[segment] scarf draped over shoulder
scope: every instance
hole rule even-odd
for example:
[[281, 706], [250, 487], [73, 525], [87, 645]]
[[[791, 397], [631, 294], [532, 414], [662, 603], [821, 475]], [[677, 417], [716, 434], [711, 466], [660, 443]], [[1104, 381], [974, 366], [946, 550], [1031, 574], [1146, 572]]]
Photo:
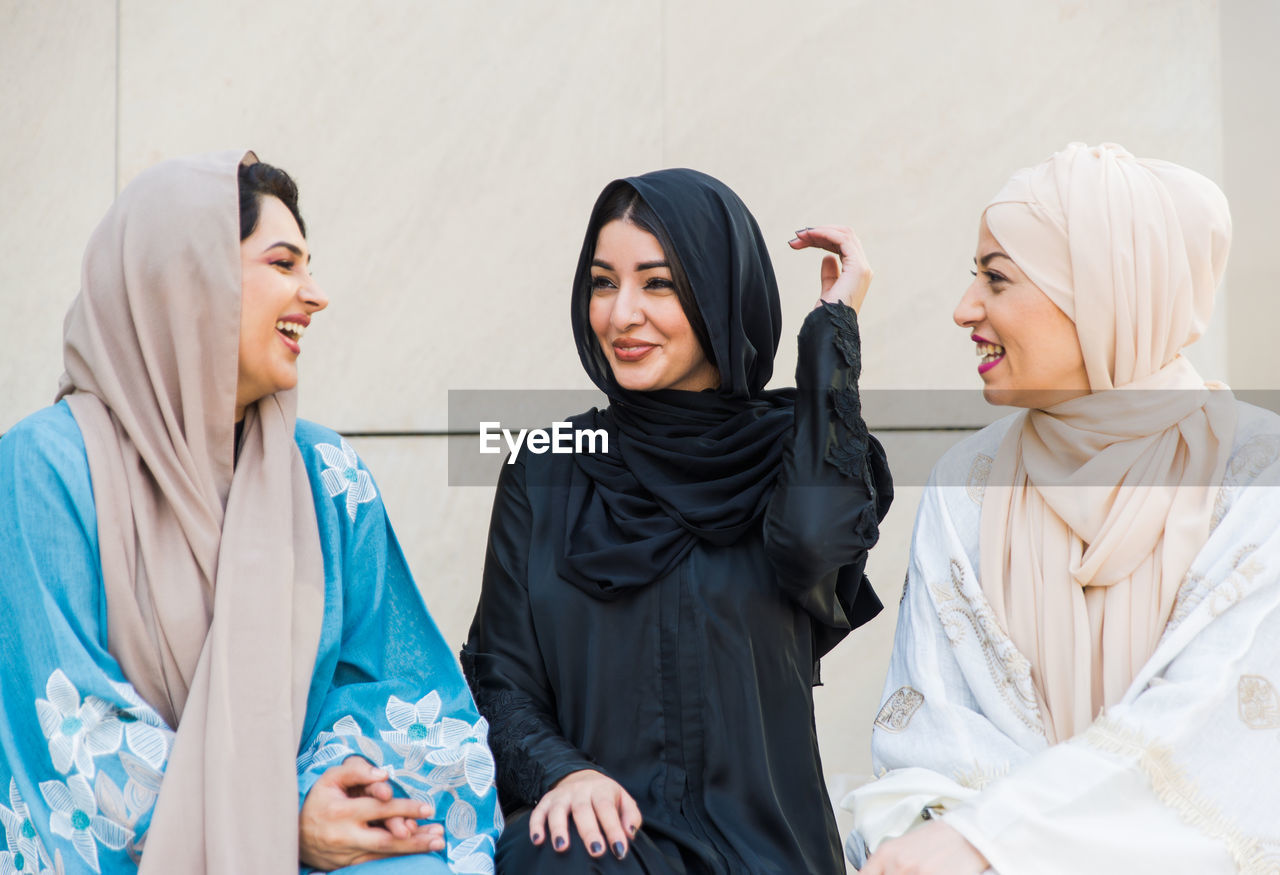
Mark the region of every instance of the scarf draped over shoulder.
[[1216, 486], [1222, 479], [1235, 432], [1235, 403], [1224, 385], [1205, 382], [1180, 351], [1204, 333], [1226, 261], [1231, 227], [1226, 200], [1216, 185], [1197, 173], [1167, 162], [1136, 159], [1119, 146], [1072, 144], [1043, 163], [1015, 173], [983, 214], [993, 236], [1036, 286], [1074, 322], [1092, 393], [1043, 409], [1030, 409], [1016, 420], [999, 448], [988, 480], [981, 522], [981, 574], [983, 591], [1018, 649], [1028, 657], [1049, 741], [1063, 740], [1086, 728], [1105, 705], [1117, 702], [1158, 644], [1185, 573], [1209, 536]]
[[123, 190], [91, 238], [84, 258], [81, 289], [64, 321], [64, 374], [61, 389], [84, 436], [96, 507], [110, 651], [137, 692], [178, 731], [140, 868], [143, 873], [297, 872], [298, 799], [295, 762], [320, 630], [324, 593], [323, 563], [308, 477], [294, 440], [295, 392], [280, 392], [247, 407], [238, 460], [234, 448], [241, 284], [237, 167], [257, 158], [240, 150], [164, 162], [140, 174]]

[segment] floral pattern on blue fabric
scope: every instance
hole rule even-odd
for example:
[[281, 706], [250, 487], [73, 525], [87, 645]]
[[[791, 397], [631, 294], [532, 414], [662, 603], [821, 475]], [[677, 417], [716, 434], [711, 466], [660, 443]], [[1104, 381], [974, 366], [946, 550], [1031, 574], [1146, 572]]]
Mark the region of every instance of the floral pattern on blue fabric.
[[[400, 758], [396, 761], [377, 740], [366, 736], [352, 714], [336, 720], [331, 731], [321, 731], [297, 762], [298, 772], [327, 768], [357, 754], [387, 772], [389, 780], [411, 798], [431, 802], [442, 815], [449, 837], [461, 840], [448, 845], [446, 856], [451, 870], [458, 875], [493, 875], [494, 838], [478, 831], [478, 816], [475, 806], [461, 795], [465, 787], [479, 800], [494, 790], [495, 764], [487, 743], [488, 723], [482, 716], [473, 724], [451, 717], [441, 717], [442, 701], [439, 691], [432, 691], [414, 703], [391, 695], [384, 710], [389, 729], [378, 731], [383, 744]], [[502, 826], [500, 813], [495, 813], [494, 826], [500, 833]], [[425, 776], [421, 770], [431, 765]]]
[[[61, 669], [54, 670], [46, 683], [46, 699], [36, 699], [37, 714], [55, 769], [68, 776], [65, 781], [41, 781], [39, 789], [50, 809], [50, 831], [68, 840], [93, 872], [101, 872], [97, 845], [113, 850], [126, 849], [135, 862], [139, 857], [142, 839], [137, 836], [137, 825], [156, 803], [174, 734], [155, 710], [145, 703], [128, 684], [112, 683], [117, 694], [127, 703], [124, 707], [92, 695], [83, 697]], [[61, 871], [60, 853], [52, 859], [38, 846], [34, 858], [10, 841], [9, 858], [0, 857], [0, 874], [36, 870], [18, 866], [34, 859], [48, 866], [37, 871]], [[128, 777], [123, 788], [94, 764], [95, 757], [115, 756]], [[14, 818], [20, 804], [24, 824], [31, 825], [25, 808], [12, 781], [10, 792]], [[7, 839], [10, 835], [9, 816], [3, 814]], [[20, 840], [28, 831], [24, 826], [19, 833]]]
[[61, 669], [54, 671], [46, 683], [47, 699], [37, 699], [35, 704], [41, 728], [48, 742], [50, 755], [56, 769], [63, 774], [70, 772], [73, 766], [90, 779], [95, 774], [94, 757], [116, 752], [120, 747], [123, 725], [116, 717], [111, 704], [91, 696], [82, 703], [80, 695]]
[[40, 838], [31, 819], [28, 807], [21, 797], [15, 779], [11, 778], [9, 785], [9, 807], [0, 804], [0, 823], [3, 827], [7, 851], [0, 851], [0, 875], [11, 875], [15, 873], [55, 873], [62, 875], [64, 868], [61, 855], [58, 851], [51, 857]]
[[319, 442], [315, 446], [327, 467], [320, 473], [321, 479], [330, 497], [335, 498], [345, 493], [346, 509], [349, 519], [355, 521], [359, 504], [370, 502], [378, 495], [368, 472], [362, 469], [357, 454], [345, 439], [340, 439], [340, 446]]

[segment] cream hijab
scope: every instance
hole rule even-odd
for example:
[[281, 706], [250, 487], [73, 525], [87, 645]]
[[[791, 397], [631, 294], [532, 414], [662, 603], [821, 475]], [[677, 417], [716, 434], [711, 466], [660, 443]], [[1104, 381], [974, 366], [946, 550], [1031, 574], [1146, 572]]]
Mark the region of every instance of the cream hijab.
[[1235, 432], [1235, 402], [1222, 384], [1206, 384], [1180, 350], [1203, 334], [1230, 245], [1230, 217], [1223, 193], [1203, 176], [1168, 162], [1137, 159], [1113, 143], [1091, 148], [1075, 142], [1045, 162], [1015, 174], [984, 212], [989, 230], [1016, 264], [1075, 323], [1092, 393], [1045, 409], [1031, 409], [1014, 421], [994, 459], [982, 510], [980, 553], [983, 591], [1017, 648], [1029, 658], [1049, 742], [1066, 739], [1087, 727], [1104, 706], [1118, 701], [1158, 643], [1184, 575], [1209, 535], [1216, 484], [1221, 482]]
[[96, 508], [110, 650], [132, 685], [178, 731], [141, 861], [142, 873], [297, 873], [298, 798], [295, 765], [323, 612], [323, 563], [308, 476], [294, 441], [295, 391], [268, 396], [246, 409], [240, 457], [234, 461], [234, 410], [237, 384], [241, 281], [237, 168], [257, 160], [253, 153], [223, 152], [161, 163], [137, 176], [119, 196], [89, 241], [83, 264], [82, 288], [64, 320], [64, 374], [59, 397], [65, 395], [85, 439]]

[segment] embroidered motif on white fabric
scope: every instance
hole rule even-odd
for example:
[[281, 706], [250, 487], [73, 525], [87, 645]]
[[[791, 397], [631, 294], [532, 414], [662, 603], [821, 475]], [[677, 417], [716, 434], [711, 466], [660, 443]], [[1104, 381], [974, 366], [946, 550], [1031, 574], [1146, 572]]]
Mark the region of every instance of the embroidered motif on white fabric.
[[[56, 669], [46, 683], [46, 699], [36, 699], [37, 716], [50, 748], [54, 767], [68, 776], [65, 782], [53, 781], [40, 782], [40, 790], [51, 810], [50, 828], [55, 835], [68, 839], [91, 870], [99, 873], [98, 843], [111, 850], [125, 850], [138, 862], [145, 837], [137, 835], [137, 823], [153, 808], [159, 792], [165, 766], [175, 736], [156, 711], [146, 704], [129, 684], [111, 684], [127, 707], [90, 695], [81, 702], [80, 693], [60, 669]], [[94, 763], [94, 757], [116, 756], [128, 778], [123, 789]], [[60, 852], [55, 852], [49, 872], [61, 865]], [[122, 750], [122, 741], [127, 742], [130, 750]], [[11, 786], [11, 797], [16, 794], [16, 786]], [[0, 863], [0, 874], [8, 871]]]
[[911, 719], [924, 702], [924, 695], [910, 686], [903, 686], [894, 692], [883, 705], [874, 721], [875, 725], [889, 732], [897, 733], [906, 729]]
[[993, 462], [993, 458], [979, 453], [974, 459], [966, 479], [966, 491], [969, 498], [976, 504], [981, 505], [983, 501], [986, 486], [991, 470]]
[[1259, 584], [1266, 566], [1254, 556], [1259, 546], [1255, 544], [1245, 544], [1238, 549], [1231, 562], [1231, 573], [1226, 579], [1214, 584], [1203, 575], [1189, 572], [1182, 582], [1162, 637], [1166, 637], [1208, 599], [1210, 615], [1215, 618], [1253, 592]]
[[958, 783], [971, 789], [981, 791], [994, 781], [1007, 776], [1010, 770], [1010, 766], [1007, 762], [999, 766], [982, 767], [975, 762], [973, 770], [955, 770], [953, 776]]
[[[461, 841], [448, 847], [446, 855], [454, 875], [493, 875], [493, 840], [488, 834], [478, 834], [478, 815], [473, 805], [461, 797], [458, 790], [466, 786], [477, 797], [484, 797], [494, 785], [495, 764], [487, 743], [488, 723], [482, 716], [475, 724], [441, 715], [442, 701], [438, 691], [432, 691], [413, 704], [391, 695], [384, 712], [391, 729], [378, 731], [383, 741], [403, 759], [400, 763], [389, 762], [380, 744], [365, 735], [353, 715], [345, 715], [333, 725], [332, 731], [320, 731], [312, 745], [296, 760], [299, 774], [310, 768], [337, 763], [352, 755], [361, 755], [383, 771], [412, 798], [432, 802], [443, 792], [453, 797], [445, 814], [445, 825], [451, 837]], [[434, 767], [424, 776], [417, 771], [427, 764]], [[498, 811], [493, 819], [500, 829], [501, 815]]]
[[1023, 724], [1042, 737], [1044, 732], [1031, 676], [1031, 663], [1016, 647], [1001, 627], [988, 603], [980, 591], [969, 593], [962, 564], [954, 557], [950, 563], [950, 580], [945, 584], [930, 584], [942, 625], [952, 645], [957, 646], [972, 631], [985, 656], [989, 673], [1001, 697]]
[[1270, 863], [1271, 855], [1256, 838], [1247, 835], [1200, 792], [1195, 783], [1186, 776], [1176, 763], [1169, 748], [1154, 744], [1138, 732], [1104, 715], [1100, 717], [1084, 732], [1074, 737], [1067, 743], [1084, 743], [1098, 750], [1133, 759], [1147, 776], [1158, 799], [1177, 812], [1184, 822], [1224, 844], [1240, 871], [1249, 875], [1272, 875], [1277, 871]]
[[1273, 729], [1280, 728], [1280, 695], [1273, 684], [1266, 677], [1245, 674], [1240, 677], [1237, 686], [1239, 719], [1251, 729]]
[[321, 472], [321, 478], [330, 497], [336, 497], [345, 493], [347, 514], [353, 523], [356, 518], [358, 505], [371, 501], [378, 496], [369, 473], [361, 468], [358, 456], [345, 439], [340, 439], [340, 446], [319, 442], [315, 447], [328, 467]]
[[1216, 494], [1214, 510], [1211, 523], [1211, 531], [1216, 528], [1229, 510], [1238, 487], [1253, 481], [1267, 468], [1276, 463], [1280, 456], [1280, 436], [1272, 435], [1258, 435], [1248, 441], [1233, 454], [1228, 463], [1221, 486]]

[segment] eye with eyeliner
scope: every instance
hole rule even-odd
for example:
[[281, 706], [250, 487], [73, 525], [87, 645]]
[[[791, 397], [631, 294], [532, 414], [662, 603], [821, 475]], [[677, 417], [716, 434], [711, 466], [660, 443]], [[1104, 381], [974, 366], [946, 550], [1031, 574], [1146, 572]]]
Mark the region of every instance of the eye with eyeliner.
[[658, 277], [654, 277], [646, 281], [645, 289], [651, 291], [674, 291], [674, 283], [669, 279]]
[[614, 288], [614, 284], [607, 276], [601, 275], [593, 275], [591, 279], [590, 285], [592, 292], [601, 292], [610, 290]]

